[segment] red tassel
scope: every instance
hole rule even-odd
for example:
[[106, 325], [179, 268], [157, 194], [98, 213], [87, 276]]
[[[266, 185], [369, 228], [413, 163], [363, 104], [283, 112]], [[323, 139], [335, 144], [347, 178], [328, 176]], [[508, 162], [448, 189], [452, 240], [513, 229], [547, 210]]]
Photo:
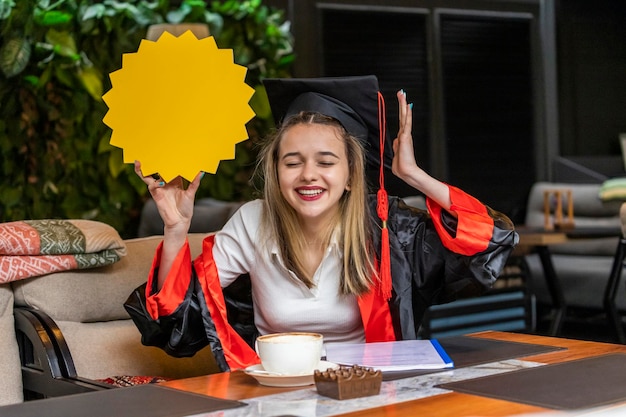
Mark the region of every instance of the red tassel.
[[380, 160], [379, 187], [377, 194], [377, 216], [382, 220], [381, 243], [381, 257], [379, 265], [379, 277], [381, 281], [381, 289], [382, 297], [386, 300], [390, 300], [392, 293], [392, 283], [391, 272], [390, 255], [389, 234], [387, 226], [388, 214], [388, 196], [384, 186], [384, 161], [383, 159], [386, 129], [385, 110], [385, 106], [382, 94], [378, 92], [379, 116], [379, 132]]
[[385, 190], [382, 188], [378, 190], [377, 197], [377, 214], [382, 221], [381, 240], [381, 249], [379, 269], [379, 277], [381, 281], [381, 289], [382, 295], [385, 300], [389, 300], [391, 298], [392, 286], [390, 256], [389, 235], [387, 226], [388, 212], [388, 196]]
[[386, 300], [390, 300], [392, 292], [391, 268], [390, 261], [389, 236], [387, 227], [382, 228], [381, 243], [381, 252], [380, 271], [381, 287], [382, 297]]

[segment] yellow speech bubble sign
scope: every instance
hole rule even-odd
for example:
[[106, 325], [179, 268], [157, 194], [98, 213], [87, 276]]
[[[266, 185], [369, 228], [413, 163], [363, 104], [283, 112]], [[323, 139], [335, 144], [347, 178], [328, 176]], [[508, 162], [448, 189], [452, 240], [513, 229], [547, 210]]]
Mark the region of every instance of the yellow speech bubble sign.
[[179, 176], [191, 181], [199, 171], [215, 173], [221, 160], [235, 158], [235, 145], [249, 138], [245, 125], [255, 115], [248, 102], [255, 91], [245, 83], [246, 68], [234, 63], [232, 49], [219, 49], [213, 37], [197, 39], [190, 30], [177, 37], [165, 31], [157, 41], [142, 40], [137, 52], [124, 54], [122, 58], [122, 68], [110, 74], [112, 88], [102, 97], [109, 109], [102, 121], [113, 130], [109, 144], [123, 149], [123, 159], [125, 163], [132, 163], [136, 160], [141, 161], [144, 175], [158, 173], [167, 182]]

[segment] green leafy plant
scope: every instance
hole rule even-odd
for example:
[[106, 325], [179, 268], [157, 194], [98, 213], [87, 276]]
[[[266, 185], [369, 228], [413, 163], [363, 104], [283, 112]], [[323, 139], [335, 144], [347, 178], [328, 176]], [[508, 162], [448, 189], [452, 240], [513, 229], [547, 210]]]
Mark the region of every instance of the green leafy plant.
[[125, 237], [134, 236], [140, 210], [146, 198], [145, 185], [136, 177], [130, 164], [122, 164], [122, 150], [109, 145], [110, 129], [101, 121], [108, 109], [100, 97], [111, 87], [108, 74], [120, 68], [122, 54], [136, 51], [149, 26], [158, 23], [206, 23], [220, 48], [233, 48], [235, 62], [248, 68], [246, 82], [258, 91], [250, 102], [257, 116], [248, 125], [250, 140], [238, 144], [236, 160], [222, 162], [216, 175], [206, 175], [198, 196], [210, 196], [224, 200], [244, 200], [252, 197], [254, 191], [249, 182], [255, 158], [255, 144], [273, 125], [269, 108], [260, 81], [266, 77], [288, 77], [294, 57], [289, 26], [281, 11], [263, 5], [260, 0], [213, 2], [209, 4], [200, 0], [166, 1], [136, 1], [20, 0], [0, 0], [0, 174], [0, 221], [45, 218], [79, 218], [99, 220], [112, 225]]

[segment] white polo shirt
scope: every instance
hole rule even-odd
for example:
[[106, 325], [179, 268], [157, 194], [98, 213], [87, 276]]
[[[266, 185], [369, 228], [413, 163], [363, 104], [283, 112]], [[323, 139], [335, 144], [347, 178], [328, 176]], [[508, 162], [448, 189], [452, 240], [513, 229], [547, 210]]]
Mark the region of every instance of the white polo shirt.
[[222, 287], [226, 287], [240, 275], [246, 273], [250, 273], [256, 326], [261, 334], [291, 331], [316, 332], [324, 334], [325, 342], [365, 342], [364, 330], [356, 296], [340, 295], [339, 282], [343, 256], [335, 239], [331, 242], [322, 261], [313, 277], [314, 287], [310, 289], [297, 279], [294, 273], [285, 267], [275, 242], [260, 242], [259, 228], [263, 203], [260, 199], [245, 204], [234, 214], [221, 231], [216, 234], [213, 255], [218, 271]]

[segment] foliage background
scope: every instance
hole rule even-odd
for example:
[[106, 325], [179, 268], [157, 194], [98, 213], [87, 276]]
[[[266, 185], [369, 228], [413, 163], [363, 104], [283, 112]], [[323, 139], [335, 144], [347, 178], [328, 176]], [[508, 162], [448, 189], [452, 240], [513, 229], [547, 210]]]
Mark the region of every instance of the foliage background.
[[205, 176], [197, 197], [208, 196], [223, 200], [245, 200], [253, 197], [254, 189], [249, 182], [254, 163], [256, 142], [273, 126], [267, 101], [260, 83], [264, 77], [288, 77], [294, 57], [288, 22], [284, 20], [283, 12], [263, 5], [260, 1], [227, 1], [207, 3], [199, 0], [157, 1], [0, 0], [0, 221], [51, 218], [79, 218], [103, 221], [115, 227], [123, 237], [135, 237], [139, 214], [147, 195], [146, 186], [135, 176], [131, 164], [122, 164], [122, 150], [109, 145], [110, 129], [101, 121], [108, 109], [100, 97], [111, 88], [108, 74], [120, 68], [122, 54], [136, 51], [150, 24], [191, 22], [207, 24], [219, 47], [233, 49], [235, 62], [248, 68], [246, 82], [257, 90], [250, 103], [257, 115], [247, 126], [250, 139], [237, 145], [236, 160], [221, 162], [217, 174]]

